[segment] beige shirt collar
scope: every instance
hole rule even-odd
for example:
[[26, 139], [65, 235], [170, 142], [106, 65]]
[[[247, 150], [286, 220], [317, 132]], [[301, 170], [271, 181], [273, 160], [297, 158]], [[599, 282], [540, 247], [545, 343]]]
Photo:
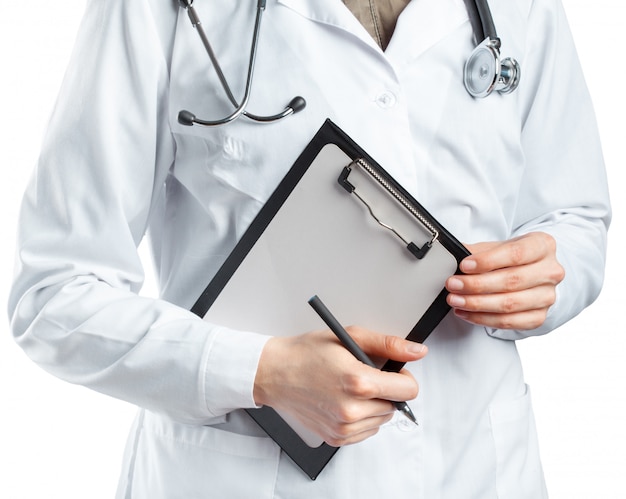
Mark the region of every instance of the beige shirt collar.
[[394, 30], [398, 16], [411, 0], [343, 0], [345, 4], [366, 29], [366, 30], [384, 51], [388, 45]]

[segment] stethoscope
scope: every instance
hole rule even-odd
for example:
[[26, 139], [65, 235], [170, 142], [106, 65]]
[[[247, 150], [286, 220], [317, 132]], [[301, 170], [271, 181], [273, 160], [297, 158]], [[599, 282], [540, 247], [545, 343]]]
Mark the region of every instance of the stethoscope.
[[467, 90], [473, 97], [484, 98], [491, 94], [494, 90], [502, 94], [507, 94], [512, 92], [518, 87], [521, 74], [519, 63], [514, 59], [510, 58], [500, 59], [501, 41], [497, 35], [495, 26], [487, 0], [474, 0], [473, 4], [466, 0], [466, 4], [471, 18], [478, 19], [479, 23], [473, 23], [477, 41], [483, 40], [473, 51], [464, 66], [464, 83]]
[[[472, 52], [464, 67], [464, 83], [467, 90], [473, 97], [482, 98], [489, 95], [494, 91], [504, 94], [514, 91], [520, 83], [520, 68], [517, 60], [509, 58], [500, 59], [501, 42], [497, 35], [487, 0], [466, 0], [470, 17], [478, 18], [479, 24], [474, 24], [474, 29], [477, 40], [483, 40]], [[188, 110], [181, 110], [178, 115], [179, 123], [186, 126], [199, 125], [210, 127], [228, 124], [242, 116], [259, 123], [271, 123], [281, 120], [306, 108], [306, 100], [300, 96], [294, 97], [281, 112], [273, 115], [261, 116], [250, 113], [246, 109], [250, 96], [261, 21], [266, 5], [266, 0], [258, 0], [245, 87], [243, 99], [239, 103], [235, 98], [225, 77], [193, 5], [193, 0], [179, 0], [180, 6], [186, 10], [192, 25], [198, 33], [225, 92], [235, 109], [229, 116], [216, 120], [204, 120], [198, 118]]]
[[266, 0], [258, 0], [257, 9], [249, 60], [244, 96], [241, 102], [237, 102], [223, 73], [214, 52], [204, 31], [196, 11], [192, 5], [194, 0], [179, 0], [180, 5], [187, 10], [192, 26], [196, 29], [209, 56], [223, 88], [228, 98], [236, 109], [231, 114], [223, 118], [213, 121], [198, 119], [192, 112], [185, 110], [179, 111], [178, 120], [180, 124], [190, 126], [195, 124], [209, 127], [223, 125], [230, 123], [243, 115], [251, 120], [261, 123], [273, 123], [302, 110], [306, 105], [304, 98], [297, 96], [290, 101], [282, 112], [269, 116], [259, 116], [246, 111], [251, 89], [262, 14], [266, 5]]

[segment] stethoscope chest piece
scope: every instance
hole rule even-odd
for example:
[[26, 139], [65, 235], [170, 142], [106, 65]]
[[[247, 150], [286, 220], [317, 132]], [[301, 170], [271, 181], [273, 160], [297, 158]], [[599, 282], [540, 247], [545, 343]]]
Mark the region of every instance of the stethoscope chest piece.
[[518, 63], [515, 59], [507, 58], [500, 60], [499, 39], [486, 38], [483, 42], [476, 47], [466, 62], [464, 70], [464, 82], [468, 92], [474, 97], [481, 98], [488, 96], [495, 90], [500, 93], [507, 94], [515, 90], [519, 84], [520, 78], [520, 68]]

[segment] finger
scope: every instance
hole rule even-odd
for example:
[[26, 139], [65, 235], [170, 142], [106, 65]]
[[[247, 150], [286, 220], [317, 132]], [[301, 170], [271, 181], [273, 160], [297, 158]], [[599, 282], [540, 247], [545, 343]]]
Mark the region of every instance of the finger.
[[[334, 446], [339, 446], [358, 442], [376, 433], [380, 426], [392, 419], [395, 409], [391, 403], [386, 401], [367, 401], [359, 406], [353, 403], [352, 407], [360, 407], [357, 411], [353, 410], [346, 413], [340, 413], [339, 417], [334, 412], [321, 410], [318, 408], [307, 413], [300, 414], [299, 418], [304, 425], [316, 433], [328, 443]], [[369, 414], [373, 411], [380, 414], [362, 417], [363, 414]], [[372, 408], [376, 403], [380, 406]]]
[[421, 359], [427, 354], [427, 347], [422, 344], [410, 341], [400, 337], [371, 332], [359, 327], [351, 326], [347, 328], [350, 335], [366, 354], [385, 359], [391, 359], [402, 362], [408, 362]]
[[448, 305], [456, 309], [471, 312], [482, 312], [502, 314], [510, 314], [528, 311], [537, 309], [548, 308], [553, 305], [556, 299], [556, 294], [555, 287], [551, 285], [543, 285], [522, 291], [503, 293], [468, 295], [449, 294], [447, 298]]
[[417, 382], [410, 372], [405, 369], [401, 370], [399, 373], [382, 371], [361, 364], [362, 368], [358, 369], [353, 369], [338, 380], [341, 385], [343, 391], [348, 397], [363, 401], [375, 400], [390, 401], [403, 401], [412, 400], [416, 398], [419, 392], [419, 386]]
[[468, 244], [464, 244], [465, 248], [472, 254], [480, 253], [488, 250], [494, 247], [502, 244], [502, 241], [490, 241], [488, 242], [483, 242]]
[[352, 400], [340, 405], [332, 411], [328, 411], [332, 416], [332, 420], [335, 421], [337, 426], [344, 426], [352, 428], [355, 431], [363, 431], [370, 427], [373, 427], [374, 421], [384, 419], [389, 419], [394, 415], [395, 407], [390, 401], [381, 399], [368, 399], [366, 400]]
[[446, 289], [452, 294], [483, 294], [519, 291], [547, 284], [556, 285], [563, 279], [563, 270], [556, 260], [543, 261], [521, 266], [495, 270], [481, 274], [457, 275], [450, 277], [446, 282]]
[[362, 441], [378, 433], [381, 426], [391, 420], [393, 412], [384, 416], [371, 418], [361, 421], [357, 424], [338, 425], [323, 438], [330, 445], [336, 447], [354, 444]]
[[396, 409], [390, 401], [373, 399], [364, 401], [353, 400], [339, 406], [330, 408], [316, 407], [302, 418], [303, 423], [315, 431], [328, 443], [335, 446], [360, 441], [375, 433], [381, 425], [389, 421], [394, 416]]
[[496, 244], [490, 243], [475, 245], [472, 248], [475, 252], [461, 262], [460, 267], [461, 271], [467, 274], [483, 273], [503, 268], [524, 265], [538, 261], [547, 255], [555, 252], [555, 242], [551, 235], [539, 232], [535, 232]]
[[510, 314], [498, 314], [479, 312], [470, 312], [462, 310], [455, 310], [454, 313], [459, 317], [468, 322], [475, 324], [499, 329], [514, 330], [531, 330], [540, 327], [546, 320], [548, 309], [546, 308]]
[[[396, 407], [387, 400], [369, 400], [361, 404], [352, 404], [353, 410], [346, 409], [339, 417], [333, 425], [328, 429], [327, 434], [336, 444], [344, 445], [360, 441], [376, 433], [381, 426], [391, 420], [396, 411]], [[363, 418], [363, 413], [371, 415]]]

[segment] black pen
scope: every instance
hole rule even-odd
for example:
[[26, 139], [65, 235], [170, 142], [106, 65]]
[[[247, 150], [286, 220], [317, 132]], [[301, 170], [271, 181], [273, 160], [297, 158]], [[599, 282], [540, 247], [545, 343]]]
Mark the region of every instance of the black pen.
[[[352, 353], [358, 360], [371, 367], [376, 368], [375, 364], [371, 360], [361, 349], [355, 341], [351, 337], [342, 325], [337, 320], [324, 304], [319, 297], [316, 295], [307, 301], [311, 306], [333, 332], [350, 353]], [[397, 410], [401, 412], [408, 418], [417, 425], [418, 423], [413, 413], [406, 402], [400, 402], [392, 401]]]

